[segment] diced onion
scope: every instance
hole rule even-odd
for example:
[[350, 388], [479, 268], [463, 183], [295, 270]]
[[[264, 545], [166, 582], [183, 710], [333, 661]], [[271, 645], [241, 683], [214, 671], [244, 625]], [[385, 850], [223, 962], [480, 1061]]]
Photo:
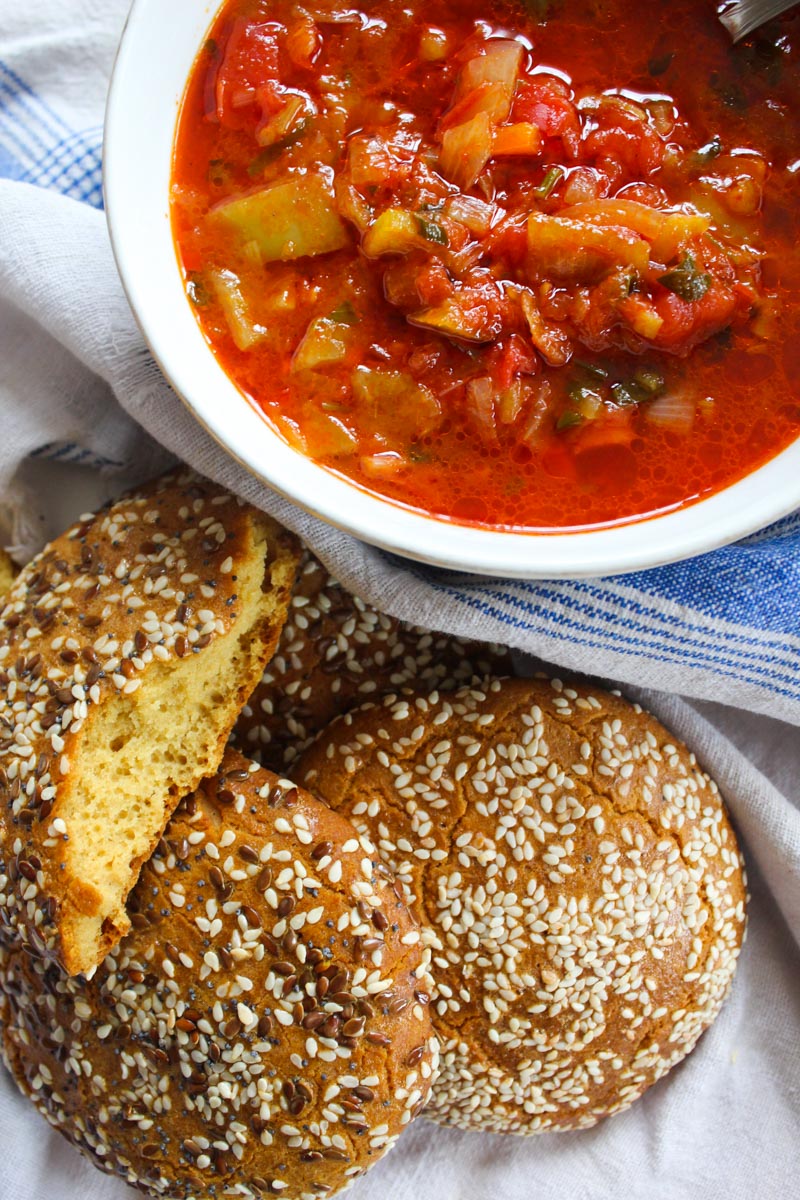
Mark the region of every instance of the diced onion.
[[346, 357], [348, 348], [347, 339], [349, 328], [327, 318], [316, 318], [310, 322], [306, 332], [295, 353], [292, 362], [292, 371], [316, 370], [322, 367], [342, 361]]
[[481, 113], [464, 123], [448, 130], [443, 134], [440, 158], [440, 165], [443, 175], [463, 190], [467, 190], [473, 186], [492, 155], [493, 137], [492, 124], [487, 114]]
[[472, 379], [468, 382], [466, 387], [467, 401], [467, 409], [481, 433], [490, 440], [494, 441], [497, 437], [497, 430], [494, 400], [494, 384], [489, 376]]
[[209, 270], [208, 277], [221, 307], [235, 344], [239, 350], [247, 351], [268, 336], [267, 328], [255, 323], [251, 317], [247, 303], [242, 293], [239, 278], [234, 272], [226, 269]]
[[563, 194], [563, 198], [565, 205], [569, 206], [596, 201], [600, 194], [601, 182], [597, 172], [591, 167], [574, 167], [570, 172]]
[[649, 266], [650, 250], [648, 242], [628, 227], [617, 224], [597, 224], [585, 219], [573, 219], [576, 209], [584, 210], [593, 206], [586, 204], [565, 210], [568, 216], [551, 216], [535, 211], [528, 216], [528, 242], [530, 266], [541, 275], [580, 280], [588, 279], [612, 265], [630, 266], [643, 275]]
[[299, 94], [289, 94], [284, 105], [279, 112], [268, 119], [257, 131], [256, 138], [260, 146], [265, 147], [276, 145], [300, 129], [302, 124], [313, 110], [309, 97]]
[[497, 416], [501, 424], [511, 425], [516, 421], [522, 410], [526, 395], [525, 386], [521, 379], [516, 379], [509, 386], [500, 392], [497, 402]]
[[511, 39], [495, 38], [486, 41], [482, 47], [482, 53], [469, 60], [465, 65], [460, 75], [456, 95], [456, 102], [484, 85], [500, 85], [502, 98], [492, 115], [499, 123], [508, 119], [524, 54], [523, 44]]
[[604, 199], [573, 205], [564, 215], [570, 218], [603, 226], [622, 226], [652, 243], [652, 255], [658, 262], [669, 262], [678, 251], [681, 245], [705, 233], [711, 222], [706, 214], [676, 210], [665, 212], [633, 200], [619, 199]]
[[643, 410], [645, 418], [649, 423], [674, 432], [684, 434], [689, 432], [693, 426], [695, 419], [695, 402], [684, 394], [666, 394], [644, 405]]
[[345, 219], [350, 221], [361, 233], [365, 232], [372, 220], [372, 213], [368, 205], [353, 185], [345, 180], [342, 176], [338, 176], [335, 183], [335, 194], [336, 202], [340, 215]]
[[362, 470], [368, 477], [378, 479], [391, 478], [407, 468], [409, 464], [405, 456], [395, 451], [388, 451], [370, 455], [362, 456], [360, 461]]
[[503, 210], [492, 204], [471, 196], [459, 195], [451, 198], [447, 203], [445, 211], [447, 216], [461, 223], [478, 236], [483, 236], [488, 232], [494, 221], [503, 215]]

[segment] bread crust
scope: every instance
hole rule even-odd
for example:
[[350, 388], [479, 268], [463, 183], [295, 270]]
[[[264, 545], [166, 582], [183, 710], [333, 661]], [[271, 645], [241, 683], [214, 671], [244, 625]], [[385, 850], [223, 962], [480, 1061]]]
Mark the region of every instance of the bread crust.
[[[274, 648], [284, 619], [299, 554], [297, 541], [275, 523], [191, 471], [178, 470], [77, 523], [22, 570], [0, 619], [0, 926], [5, 940], [22, 939], [38, 953], [55, 956], [71, 974], [92, 969], [128, 928], [123, 902], [182, 795], [218, 766], [230, 729]], [[213, 700], [210, 681], [203, 696], [193, 697], [191, 672], [200, 673], [215, 654], [231, 668], [226, 693]], [[180, 762], [182, 742], [191, 735], [196, 762]], [[103, 723], [119, 726], [112, 745], [100, 744]], [[121, 781], [113, 773], [127, 754], [135, 764]], [[97, 811], [94, 827], [78, 836], [78, 825], [91, 819], [90, 792]], [[106, 841], [113, 871], [99, 861]], [[175, 761], [158, 761], [166, 746]], [[150, 712], [157, 694], [161, 712]]]
[[246, 1199], [280, 1194], [288, 1200], [317, 1200], [343, 1188], [386, 1152], [425, 1101], [436, 1069], [437, 1045], [430, 1025], [424, 952], [416, 924], [378, 853], [345, 819], [302, 790], [228, 751], [219, 774], [180, 807], [130, 899], [134, 929], [89, 980], [67, 978], [56, 964], [18, 948], [0, 948], [0, 1005], [6, 1062], [21, 1088], [51, 1123], [102, 1168], [152, 1195], [180, 1200], [210, 1200], [234, 1193]]
[[354, 712], [334, 723], [302, 757], [295, 775], [371, 836], [409, 893], [415, 913], [431, 933], [434, 1025], [442, 1043], [442, 1070], [426, 1114], [443, 1123], [490, 1132], [521, 1133], [584, 1127], [625, 1108], [687, 1053], [717, 1014], [730, 985], [745, 926], [745, 878], [736, 839], [715, 784], [700, 770], [693, 755], [651, 716], [621, 698], [590, 687], [553, 681], [504, 680], [476, 689], [426, 697], [409, 692]]
[[17, 574], [17, 569], [6, 551], [0, 548], [0, 601], [4, 602], [4, 599], [9, 591]]
[[450, 689], [470, 683], [476, 677], [513, 673], [510, 651], [502, 647], [441, 634], [389, 617], [346, 590], [308, 550], [300, 566], [287, 620], [277, 650], [235, 726], [233, 742], [242, 752], [274, 770], [291, 773], [293, 763], [316, 736], [333, 718], [366, 701], [402, 687]]

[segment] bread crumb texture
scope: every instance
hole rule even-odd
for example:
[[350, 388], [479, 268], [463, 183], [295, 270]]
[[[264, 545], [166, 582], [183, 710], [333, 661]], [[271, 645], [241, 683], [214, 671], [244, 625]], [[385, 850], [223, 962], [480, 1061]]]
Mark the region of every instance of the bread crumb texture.
[[438, 1049], [430, 1021], [427, 959], [416, 922], [374, 846], [342, 817], [300, 789], [228, 751], [220, 774], [179, 807], [129, 900], [133, 929], [90, 979], [67, 977], [57, 963], [0, 944], [0, 1012], [6, 1060], [18, 1083], [49, 1121], [105, 1170], [157, 1197], [194, 1200], [228, 1197], [315, 1200], [343, 1189], [386, 1152], [424, 1104], [436, 1071]]
[[482, 687], [426, 697], [409, 692], [363, 708], [334, 723], [303, 756], [296, 775], [371, 838], [406, 888], [432, 953], [434, 1025], [442, 1044], [442, 1070], [425, 1115], [465, 1129], [512, 1133], [587, 1127], [629, 1105], [689, 1052], [718, 1012], [730, 985], [745, 926], [745, 881], [737, 844], [715, 784], [700, 770], [693, 755], [640, 707], [595, 689], [552, 681], [487, 680]]
[[275, 646], [286, 612], [299, 554], [296, 542], [274, 522], [192, 473], [180, 470], [76, 523], [20, 573], [0, 618], [0, 914], [4, 940], [25, 940], [34, 951], [59, 959], [71, 975], [91, 970], [129, 928], [124, 902], [178, 802], [219, 765], [231, 727]]
[[421, 690], [452, 689], [489, 674], [511, 674], [511, 655], [505, 648], [441, 634], [392, 618], [349, 593], [310, 552], [304, 553], [287, 620], [277, 650], [236, 725], [233, 740], [241, 751], [272, 769], [291, 772], [292, 765], [319, 732], [338, 715], [369, 700], [407, 685]]

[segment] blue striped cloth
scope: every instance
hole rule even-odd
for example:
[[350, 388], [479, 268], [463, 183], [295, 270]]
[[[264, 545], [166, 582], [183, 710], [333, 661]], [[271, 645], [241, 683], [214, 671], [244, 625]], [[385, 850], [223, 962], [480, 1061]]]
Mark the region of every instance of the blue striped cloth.
[[[386, 571], [415, 582], [430, 619], [432, 596], [438, 599], [447, 615], [442, 624], [517, 646], [570, 669], [706, 699], [715, 699], [800, 723], [800, 512], [741, 542], [687, 562], [622, 577], [578, 582], [521, 582], [483, 579], [406, 564], [382, 555]], [[0, 176], [44, 187], [94, 207], [102, 207], [101, 176], [102, 126], [74, 129], [13, 70], [0, 60]], [[40, 452], [50, 456], [86, 461], [86, 449], [59, 443]]]

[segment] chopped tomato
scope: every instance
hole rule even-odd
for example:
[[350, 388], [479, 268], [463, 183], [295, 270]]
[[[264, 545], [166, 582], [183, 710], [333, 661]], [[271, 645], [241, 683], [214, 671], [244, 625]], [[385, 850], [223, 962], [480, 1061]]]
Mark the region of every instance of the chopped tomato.
[[427, 307], [437, 305], [441, 303], [453, 294], [454, 289], [453, 284], [443, 264], [436, 260], [430, 260], [419, 272], [416, 279], [416, 289], [421, 303]]
[[497, 344], [489, 353], [488, 358], [490, 373], [502, 390], [508, 388], [519, 375], [535, 375], [540, 369], [541, 361], [531, 346], [519, 335], [511, 334], [509, 338]]
[[583, 145], [583, 150], [590, 158], [602, 161], [615, 160], [623, 166], [630, 177], [641, 175], [648, 176], [660, 166], [663, 156], [664, 144], [656, 133], [647, 126], [643, 126], [636, 131], [614, 128], [597, 130], [588, 135]]
[[279, 66], [277, 37], [280, 27], [273, 23], [254, 23], [246, 17], [239, 17], [234, 21], [215, 80], [216, 114], [219, 123], [233, 129], [246, 129], [258, 120], [257, 92], [270, 80], [277, 80]]
[[515, 121], [533, 124], [538, 127], [544, 137], [559, 138], [570, 157], [577, 157], [580, 145], [580, 121], [575, 106], [569, 98], [566, 86], [559, 80], [546, 77], [536, 77], [520, 82], [514, 103], [513, 116]]
[[685, 354], [698, 342], [723, 329], [730, 324], [736, 310], [737, 302], [735, 293], [725, 285], [714, 281], [704, 296], [697, 301], [687, 302], [672, 292], [662, 289], [654, 298], [654, 306], [663, 323], [655, 339], [656, 344]]

